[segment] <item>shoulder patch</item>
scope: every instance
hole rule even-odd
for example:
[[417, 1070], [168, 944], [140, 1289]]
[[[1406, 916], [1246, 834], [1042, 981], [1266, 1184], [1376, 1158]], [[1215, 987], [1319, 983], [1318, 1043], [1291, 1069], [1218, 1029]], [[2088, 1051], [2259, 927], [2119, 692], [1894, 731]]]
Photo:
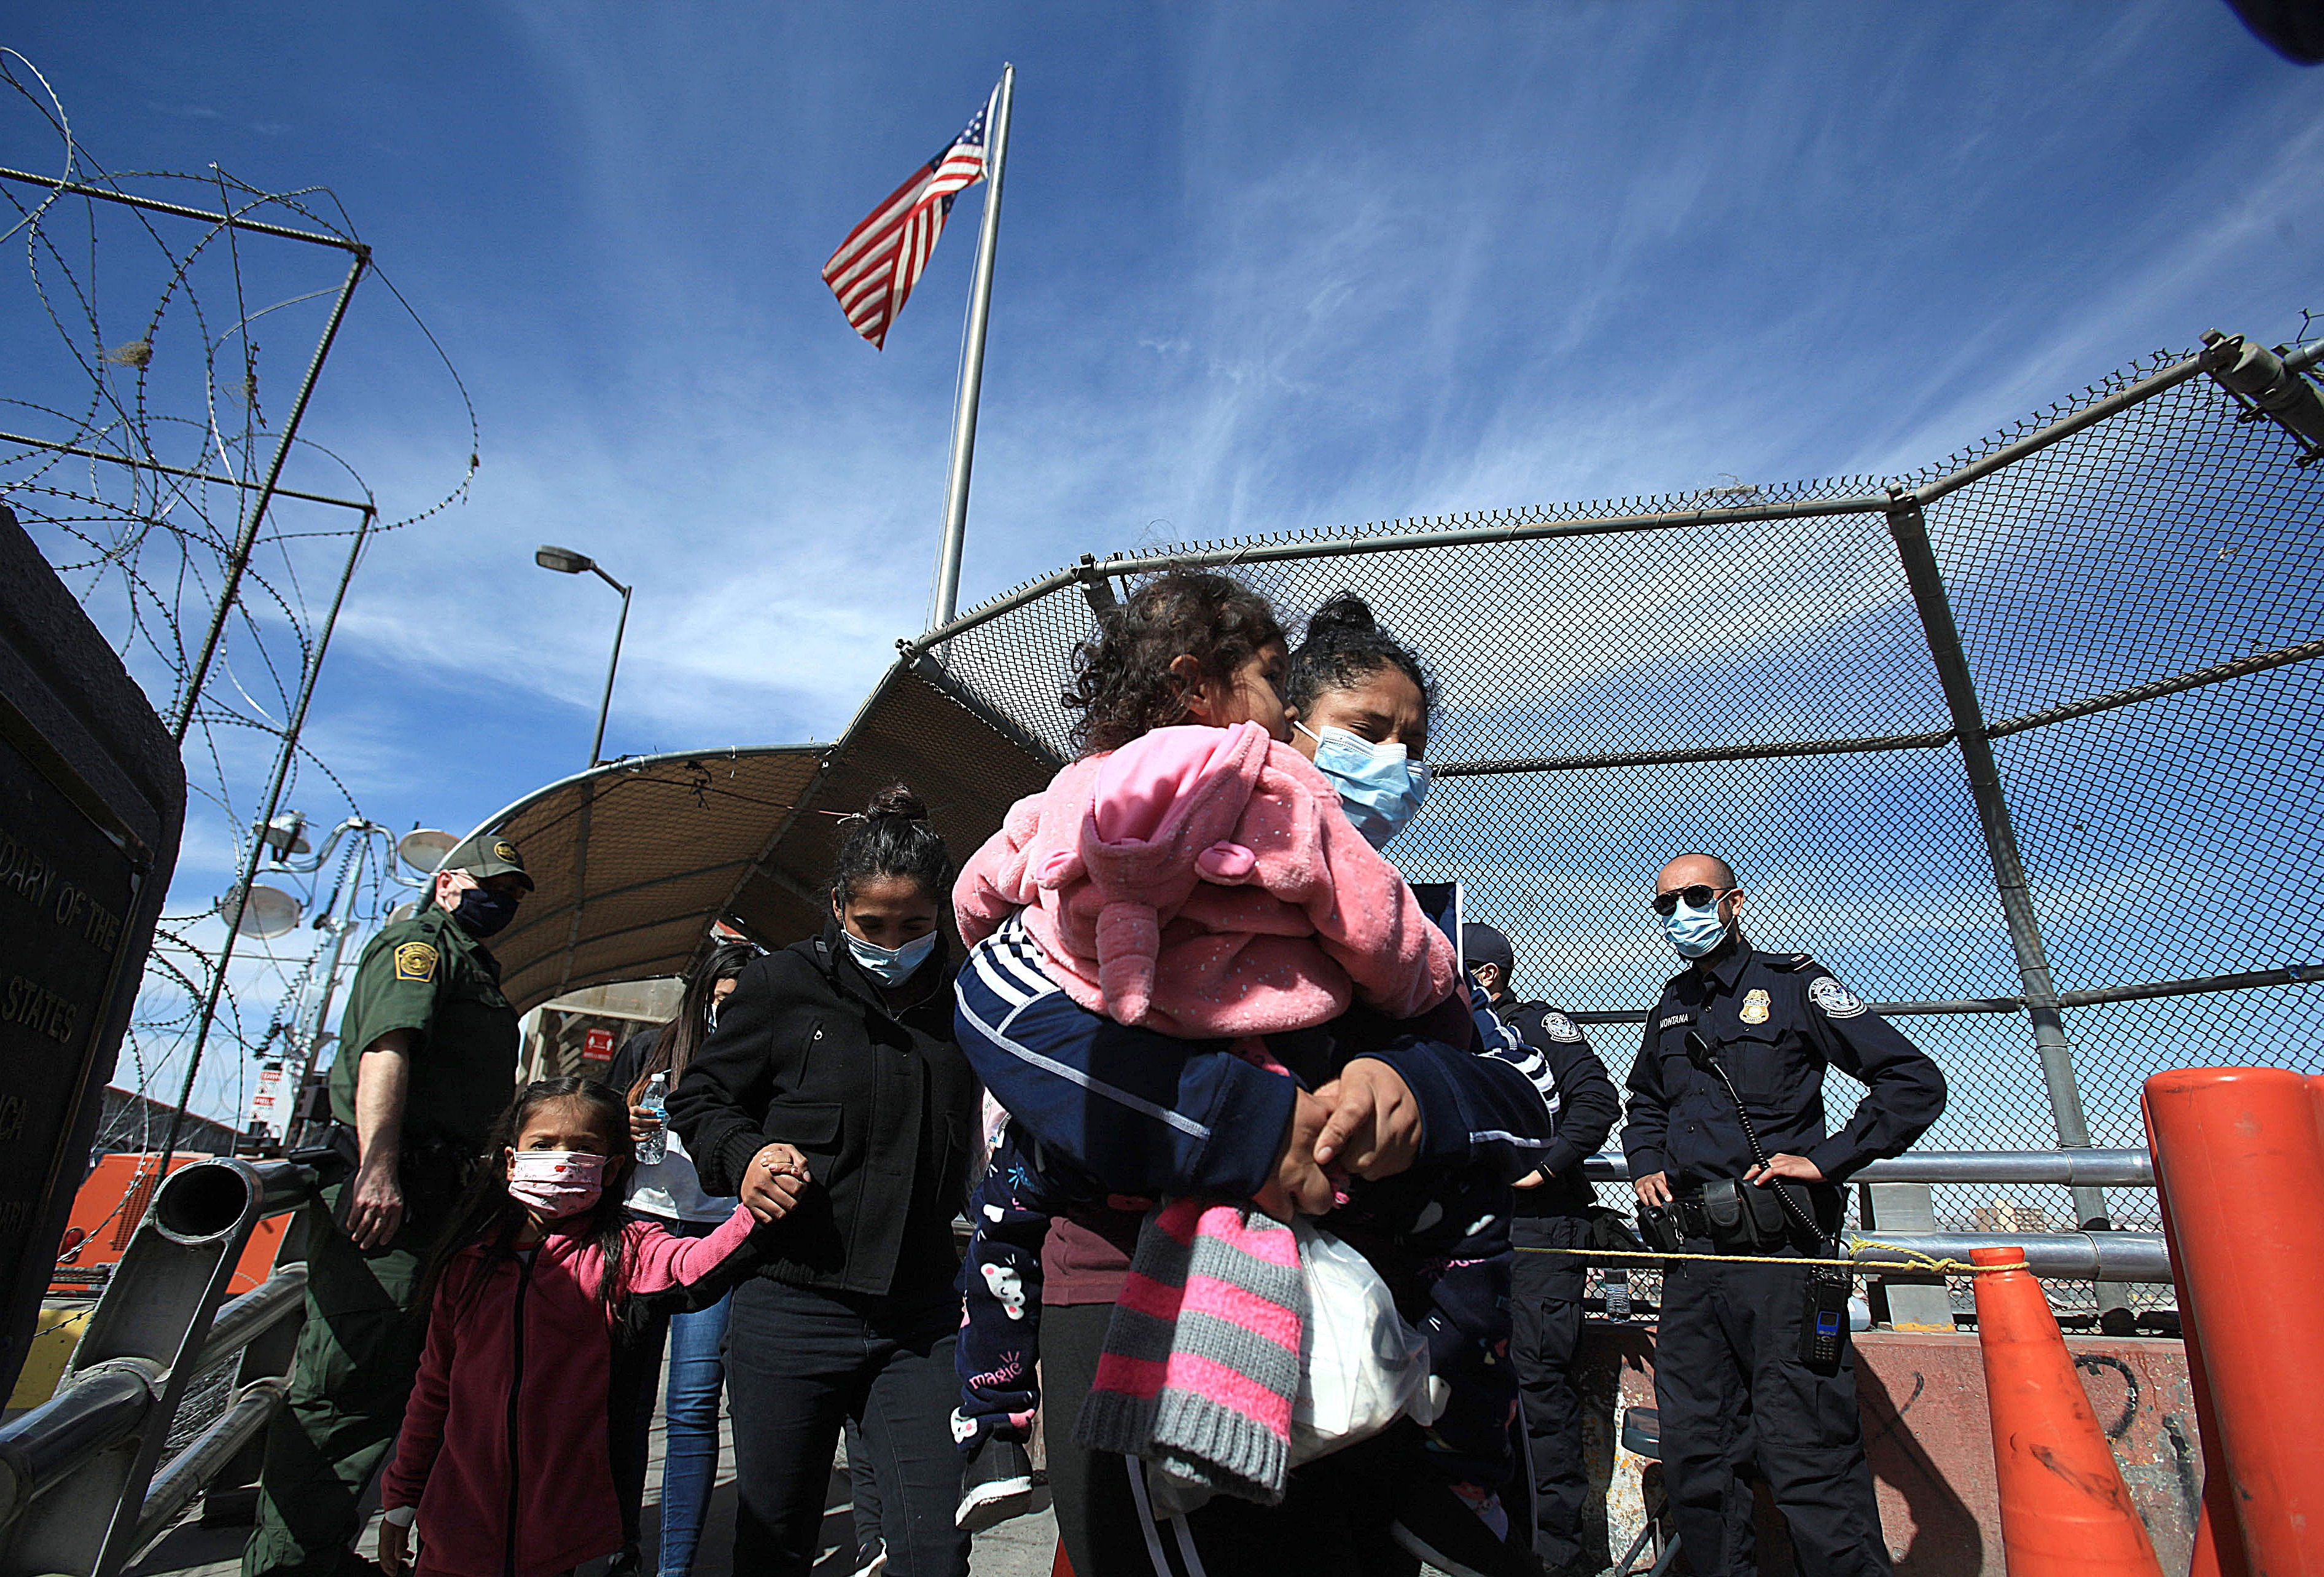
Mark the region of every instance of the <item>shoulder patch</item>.
[[1579, 1043], [1584, 1040], [1583, 1033], [1572, 1019], [1561, 1011], [1549, 1010], [1540, 1013], [1538, 1020], [1541, 1031], [1548, 1039], [1563, 1043]]
[[1816, 966], [1817, 962], [1812, 955], [1805, 953], [1762, 954], [1762, 961], [1769, 967], [1781, 973], [1794, 973]]
[[1868, 1010], [1866, 1002], [1831, 975], [1826, 974], [1812, 981], [1808, 991], [1809, 1001], [1828, 1017], [1836, 1019], [1859, 1016]]
[[435, 946], [423, 941], [401, 944], [394, 950], [395, 978], [400, 981], [425, 982], [432, 981], [440, 957]]

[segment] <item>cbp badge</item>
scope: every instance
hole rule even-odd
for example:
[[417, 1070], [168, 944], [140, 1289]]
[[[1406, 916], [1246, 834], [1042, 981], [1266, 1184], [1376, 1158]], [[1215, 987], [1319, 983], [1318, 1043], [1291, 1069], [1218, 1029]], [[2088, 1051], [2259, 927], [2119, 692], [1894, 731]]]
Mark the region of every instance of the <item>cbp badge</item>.
[[1828, 1017], [1836, 1019], [1858, 1016], [1867, 1011], [1867, 1003], [1832, 976], [1825, 975], [1815, 980], [1809, 988], [1809, 1000]]
[[398, 945], [394, 954], [395, 978], [399, 981], [425, 982], [432, 980], [438, 960], [438, 950], [431, 945], [422, 942], [411, 942]]
[[508, 840], [497, 840], [493, 846], [493, 853], [495, 858], [513, 863], [519, 859], [518, 852]]
[[1771, 1010], [1771, 1000], [1768, 992], [1763, 989], [1754, 989], [1746, 994], [1738, 1011], [1740, 1022], [1752, 1025], [1763, 1024], [1768, 1021]]
[[1543, 1033], [1550, 1039], [1563, 1043], [1577, 1043], [1583, 1040], [1583, 1036], [1578, 1026], [1563, 1013], [1553, 1010], [1543, 1014], [1540, 1022]]

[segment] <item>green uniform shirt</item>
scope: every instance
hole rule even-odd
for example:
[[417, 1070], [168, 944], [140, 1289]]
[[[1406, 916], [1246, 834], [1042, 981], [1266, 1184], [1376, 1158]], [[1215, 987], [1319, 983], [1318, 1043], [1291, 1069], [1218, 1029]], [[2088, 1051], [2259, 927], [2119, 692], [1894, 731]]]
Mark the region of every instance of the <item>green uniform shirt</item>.
[[339, 1049], [329, 1081], [334, 1118], [343, 1124], [355, 1124], [357, 1065], [364, 1051], [383, 1034], [403, 1028], [416, 1033], [401, 1139], [405, 1153], [447, 1141], [473, 1154], [513, 1093], [519, 1043], [518, 1016], [498, 987], [500, 967], [490, 953], [441, 908], [432, 906], [411, 918], [388, 925], [367, 945], [360, 957], [341, 1022]]

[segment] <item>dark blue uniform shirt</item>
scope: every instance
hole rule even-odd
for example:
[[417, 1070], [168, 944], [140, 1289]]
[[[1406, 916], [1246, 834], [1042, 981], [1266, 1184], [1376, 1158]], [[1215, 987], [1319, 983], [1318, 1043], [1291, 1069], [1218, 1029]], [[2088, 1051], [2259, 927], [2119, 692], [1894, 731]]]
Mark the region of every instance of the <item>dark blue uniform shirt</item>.
[[[1871, 1160], [1899, 1155], [1943, 1112], [1945, 1081], [1936, 1064], [1807, 954], [1766, 953], [1738, 946], [1704, 969], [1691, 966], [1668, 982], [1646, 1026], [1641, 1048], [1627, 1084], [1631, 1094], [1622, 1140], [1633, 1178], [1666, 1171], [1673, 1190], [1684, 1193], [1714, 1179], [1742, 1176], [1755, 1163], [1731, 1100], [1716, 1074], [1695, 1068], [1684, 1044], [1690, 1030], [1700, 1034], [1726, 1070], [1767, 1153], [1803, 1155], [1835, 1184]], [[1847, 1123], [1827, 1135], [1821, 1087], [1828, 1065], [1863, 1082], [1868, 1090]]]

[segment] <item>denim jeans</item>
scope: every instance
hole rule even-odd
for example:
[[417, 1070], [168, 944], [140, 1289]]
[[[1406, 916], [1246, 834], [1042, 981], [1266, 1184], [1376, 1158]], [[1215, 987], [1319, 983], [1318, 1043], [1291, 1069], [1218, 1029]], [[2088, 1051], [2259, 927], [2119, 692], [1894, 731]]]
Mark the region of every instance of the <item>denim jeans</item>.
[[970, 1538], [953, 1523], [961, 1488], [961, 1465], [947, 1424], [956, 1390], [953, 1360], [961, 1314], [958, 1296], [943, 1284], [917, 1296], [878, 1296], [816, 1291], [754, 1277], [733, 1294], [726, 1356], [736, 1453], [738, 1508], [733, 1570], [754, 1577], [805, 1577], [816, 1560], [835, 1452], [844, 1420], [858, 1422], [881, 1506], [881, 1529], [892, 1577], [965, 1577]]
[[[724, 1383], [723, 1345], [732, 1294], [707, 1308], [652, 1317], [617, 1360], [614, 1388], [623, 1406], [613, 1428], [613, 1467], [623, 1514], [625, 1541], [637, 1543], [654, 1398], [668, 1352], [668, 1379], [665, 1401], [665, 1455], [660, 1497], [659, 1577], [687, 1577], [718, 1471], [720, 1397]], [[721, 1223], [680, 1222], [645, 1217], [679, 1237], [706, 1237]]]

